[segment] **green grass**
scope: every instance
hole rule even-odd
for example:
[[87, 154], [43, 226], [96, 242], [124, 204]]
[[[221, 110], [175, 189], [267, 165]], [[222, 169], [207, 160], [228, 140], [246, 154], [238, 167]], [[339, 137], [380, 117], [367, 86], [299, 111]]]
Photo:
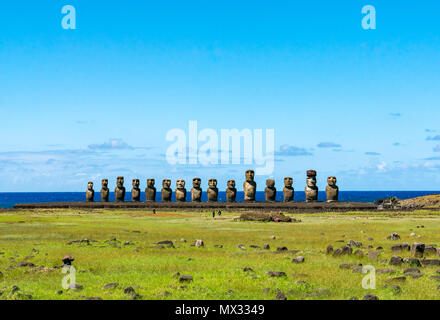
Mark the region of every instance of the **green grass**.
[[[421, 241], [427, 244], [440, 244], [440, 213], [424, 211], [409, 213], [364, 212], [307, 214], [295, 215], [302, 223], [268, 223], [233, 221], [240, 214], [224, 212], [222, 216], [213, 219], [208, 212], [160, 212], [154, 216], [150, 211], [134, 210], [105, 211], [51, 210], [0, 213], [0, 270], [0, 299], [21, 299], [26, 297], [16, 293], [31, 294], [33, 299], [82, 299], [86, 297], [100, 297], [104, 299], [129, 299], [129, 295], [124, 294], [124, 288], [131, 286], [145, 299], [274, 299], [279, 288], [290, 299], [348, 299], [354, 296], [361, 298], [368, 293], [376, 294], [381, 299], [439, 299], [440, 293], [437, 288], [440, 283], [430, 279], [440, 267], [422, 267], [423, 277], [416, 279], [409, 278], [400, 285], [402, 292], [398, 295], [390, 289], [383, 289], [387, 279], [401, 275], [406, 267], [391, 267], [399, 270], [396, 275], [377, 274], [377, 290], [362, 289], [361, 282], [364, 275], [339, 268], [340, 264], [357, 262], [379, 268], [390, 267], [385, 263], [355, 256], [332, 257], [325, 254], [326, 247], [330, 244], [337, 248], [351, 239], [363, 242], [363, 251], [367, 252], [379, 246], [384, 247], [379, 259], [389, 259], [392, 254], [390, 248], [396, 241], [386, 240], [387, 236], [393, 232], [399, 233], [402, 238], [399, 242]], [[37, 271], [31, 267], [15, 267], [21, 261], [29, 261], [36, 265], [51, 268], [62, 264], [61, 260], [66, 253], [75, 256], [74, 265], [77, 271], [76, 282], [85, 288], [79, 291], [62, 289], [61, 282], [64, 276], [59, 269]], [[109, 246], [104, 241], [115, 237], [123, 242], [130, 241], [135, 244], [117, 248]], [[183, 284], [171, 276], [177, 272], [193, 276], [194, 281]], [[154, 243], [163, 240], [175, 240], [175, 248], [158, 248]], [[90, 245], [74, 244], [68, 245], [67, 241], [85, 238], [98, 241]], [[287, 278], [270, 278], [264, 274], [268, 270], [286, 272]], [[286, 246], [290, 250], [301, 250], [297, 254], [276, 252], [276, 247]], [[299, 255], [306, 257], [304, 264], [293, 264], [290, 260]], [[197, 248], [190, 245], [197, 239], [203, 239], [206, 248]], [[116, 289], [105, 290], [102, 286], [112, 282], [120, 283]], [[261, 246], [270, 243], [271, 250], [253, 249], [248, 245]], [[330, 290], [330, 295], [313, 295], [319, 289]], [[243, 271], [243, 267], [250, 267], [256, 272], [248, 273]], [[411, 231], [420, 234], [422, 238], [410, 237]], [[13, 295], [11, 289], [15, 285], [21, 289]], [[237, 244], [245, 244], [246, 250], [238, 249]], [[222, 244], [224, 248], [214, 248], [214, 244]], [[33, 248], [39, 251], [30, 257]], [[307, 285], [295, 283], [306, 280]], [[406, 258], [409, 252], [400, 255]], [[422, 224], [426, 228], [415, 228]], [[277, 239], [269, 239], [274, 234]], [[375, 240], [368, 241], [369, 236]]]

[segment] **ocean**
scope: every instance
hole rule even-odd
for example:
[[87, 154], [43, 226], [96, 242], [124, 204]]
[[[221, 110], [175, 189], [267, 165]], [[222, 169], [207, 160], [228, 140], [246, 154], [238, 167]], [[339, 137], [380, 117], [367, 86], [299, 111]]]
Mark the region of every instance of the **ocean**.
[[[0, 208], [11, 208], [18, 203], [35, 203], [58, 202], [66, 202], [85, 201], [85, 192], [31, 192], [9, 193], [0, 193]], [[339, 191], [339, 201], [356, 202], [367, 202], [371, 203], [378, 199], [395, 196], [399, 199], [405, 199], [434, 194], [439, 194], [440, 191]], [[295, 201], [305, 201], [305, 196], [304, 191], [295, 191]], [[256, 201], [264, 201], [264, 191], [257, 191], [256, 196]], [[318, 195], [318, 201], [326, 201], [325, 191], [320, 191]], [[226, 201], [226, 196], [225, 191], [219, 191], [219, 201]], [[237, 191], [237, 201], [242, 201], [244, 197], [243, 191]], [[276, 201], [282, 201], [283, 198], [282, 191], [277, 191]], [[100, 201], [100, 191], [95, 192], [95, 201]], [[126, 194], [126, 201], [130, 201], [130, 189]], [[206, 192], [203, 192], [202, 201], [207, 201]], [[160, 189], [156, 196], [156, 200], [160, 202]], [[110, 201], [114, 201], [114, 193], [110, 193]], [[187, 201], [191, 200], [189, 189], [187, 195]], [[145, 195], [142, 191], [141, 201], [145, 201]], [[173, 201], [175, 200], [173, 191]]]

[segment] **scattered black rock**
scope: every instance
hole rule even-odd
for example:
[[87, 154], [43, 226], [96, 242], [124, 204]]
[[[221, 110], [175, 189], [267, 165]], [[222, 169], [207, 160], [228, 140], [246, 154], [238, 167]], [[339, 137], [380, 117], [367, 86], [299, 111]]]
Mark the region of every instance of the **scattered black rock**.
[[278, 248], [275, 250], [280, 251], [288, 251], [288, 248], [284, 246], [280, 247], [276, 247]]
[[174, 247], [174, 243], [170, 240], [163, 240], [165, 241], [160, 241], [156, 243], [156, 245], [164, 247], [172, 248]]
[[110, 283], [105, 285], [104, 284], [103, 289], [112, 289], [118, 287], [119, 284], [117, 283]]
[[358, 242], [354, 240], [349, 240], [349, 242], [347, 244], [348, 246], [353, 247], [359, 248], [362, 247], [362, 242]]
[[304, 263], [305, 259], [303, 256], [299, 256], [295, 257], [292, 261], [292, 263]]
[[195, 241], [194, 246], [197, 247], [204, 247], [204, 243], [203, 240], [199, 239]]
[[398, 266], [402, 264], [403, 260], [400, 256], [392, 256], [389, 262], [389, 265], [393, 265]]
[[330, 245], [326, 248], [326, 254], [328, 255], [332, 253], [333, 251], [333, 247], [334, 246]]
[[353, 250], [350, 246], [346, 245], [338, 249], [333, 252], [333, 256], [350, 255], [352, 254]]
[[386, 238], [389, 240], [394, 240], [392, 241], [398, 240], [400, 239], [400, 235], [397, 233], [392, 233], [391, 235]]
[[268, 250], [270, 250], [270, 245], [268, 244], [264, 244], [263, 249]]
[[277, 271], [267, 271], [266, 274], [267, 275], [271, 277], [285, 277], [286, 275], [286, 273], [285, 272]]
[[18, 267], [29, 267], [33, 268], [37, 266], [36, 265], [30, 262], [24, 261], [22, 261], [18, 263], [17, 266]]
[[396, 273], [397, 271], [393, 269], [387, 268], [380, 268], [382, 269], [377, 269], [376, 272], [378, 274], [385, 274]]
[[365, 295], [362, 299], [363, 300], [379, 300], [379, 299], [376, 295], [369, 294]]
[[411, 255], [414, 257], [418, 258], [422, 257], [425, 249], [425, 244], [423, 243], [414, 242], [411, 248]]
[[385, 289], [389, 288], [393, 290], [394, 292], [398, 294], [401, 293], [401, 287], [397, 285], [388, 284], [384, 286]]
[[188, 282], [193, 281], [193, 277], [190, 275], [182, 275], [179, 277], [179, 281], [182, 282]]
[[254, 272], [254, 270], [253, 269], [249, 267], [246, 267], [242, 270], [245, 272]]
[[69, 287], [70, 290], [82, 290], [83, 288], [83, 286], [79, 284], [73, 283], [75, 284], [70, 284]]
[[401, 243], [403, 244], [398, 244], [391, 246], [391, 250], [394, 252], [395, 251], [408, 251], [410, 250], [410, 246], [409, 243]]
[[440, 266], [440, 259], [424, 259], [420, 262], [425, 266]]
[[287, 298], [285, 294], [280, 290], [278, 289], [277, 291], [276, 300], [287, 300]]
[[403, 262], [408, 265], [413, 266], [420, 267], [421, 265], [420, 260], [416, 258], [406, 258], [402, 260], [404, 261]]

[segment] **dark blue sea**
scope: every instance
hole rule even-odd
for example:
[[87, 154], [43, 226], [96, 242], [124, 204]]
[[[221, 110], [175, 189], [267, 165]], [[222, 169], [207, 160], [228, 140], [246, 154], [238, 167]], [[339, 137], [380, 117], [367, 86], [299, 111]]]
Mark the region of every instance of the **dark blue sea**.
[[[58, 202], [66, 202], [85, 201], [85, 192], [50, 192], [46, 193], [32, 192], [24, 192], [20, 193], [0, 193], [0, 208], [12, 208], [15, 204], [22, 203], [35, 203]], [[399, 199], [405, 199], [434, 194], [439, 194], [440, 191], [339, 191], [339, 201], [360, 202], [373, 202], [378, 199], [395, 196]], [[304, 191], [295, 191], [295, 201], [305, 201], [305, 196]], [[257, 201], [264, 201], [264, 191], [257, 191], [256, 198]], [[219, 191], [219, 201], [226, 201], [226, 192]], [[319, 191], [318, 200], [322, 201], [326, 200], [325, 192]], [[237, 192], [237, 201], [242, 201], [244, 196], [242, 191]], [[277, 192], [277, 201], [282, 201], [282, 192]], [[100, 201], [100, 194], [99, 191], [95, 193], [95, 201]], [[130, 202], [130, 190], [126, 194], [126, 200]], [[114, 201], [114, 194], [110, 192], [110, 201]], [[157, 193], [156, 200], [160, 202], [160, 191]], [[202, 197], [202, 201], [207, 201], [205, 191]], [[145, 195], [143, 192], [141, 196], [141, 201], [145, 201]], [[187, 194], [187, 201], [190, 201], [190, 191]], [[174, 199], [174, 191], [173, 193], [173, 201]]]

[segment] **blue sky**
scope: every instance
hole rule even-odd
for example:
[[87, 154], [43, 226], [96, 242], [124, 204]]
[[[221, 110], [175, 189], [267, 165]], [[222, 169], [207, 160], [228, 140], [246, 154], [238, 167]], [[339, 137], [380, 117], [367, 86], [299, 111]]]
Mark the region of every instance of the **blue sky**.
[[[327, 175], [336, 175], [341, 190], [440, 190], [440, 3], [436, 1], [337, 1], [155, 1], [17, 1], [1, 1], [0, 8], [0, 115], [3, 137], [0, 141], [0, 191], [83, 191], [90, 179], [98, 185], [101, 178], [108, 177], [113, 188], [117, 175], [124, 175], [128, 185], [131, 178], [140, 178], [143, 188], [147, 177], [178, 179], [200, 176], [205, 187], [209, 178], [216, 177], [222, 190], [230, 178], [236, 179], [239, 187], [249, 165], [169, 165], [163, 156], [169, 144], [164, 137], [173, 128], [187, 129], [189, 120], [197, 120], [200, 129], [259, 128], [275, 129], [275, 169], [272, 175], [281, 189], [283, 176], [292, 176], [297, 190], [305, 187], [305, 171], [312, 168], [318, 170], [318, 187], [325, 188]], [[365, 30], [361, 28], [362, 7], [368, 3], [376, 7], [377, 30]], [[61, 8], [67, 3], [76, 7], [76, 30], [63, 30]], [[261, 187], [269, 176], [259, 176], [256, 181]]]

